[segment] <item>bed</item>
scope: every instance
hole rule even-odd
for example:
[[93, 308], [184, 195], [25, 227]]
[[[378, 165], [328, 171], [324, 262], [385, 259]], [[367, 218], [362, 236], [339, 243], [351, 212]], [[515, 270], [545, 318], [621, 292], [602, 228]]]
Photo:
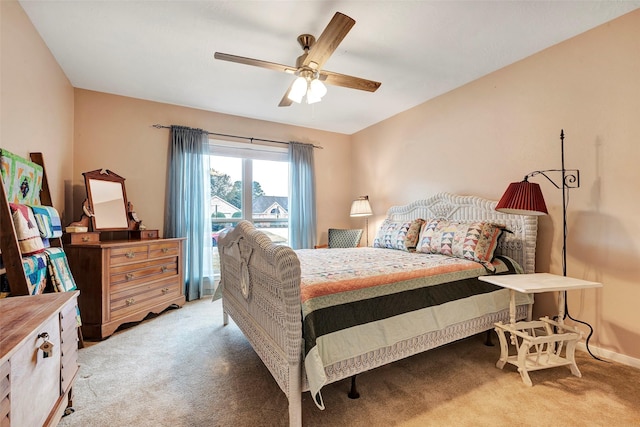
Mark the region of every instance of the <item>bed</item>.
[[[303, 391], [310, 391], [318, 408], [324, 409], [321, 393], [322, 386], [415, 354], [491, 329], [495, 322], [508, 320], [509, 295], [507, 290], [496, 287], [482, 287], [476, 277], [480, 275], [525, 272], [534, 273], [537, 217], [504, 214], [494, 211], [496, 202], [477, 197], [441, 193], [429, 198], [390, 208], [374, 243], [371, 248], [293, 250], [287, 246], [273, 244], [266, 235], [245, 220], [220, 238], [218, 248], [220, 254], [224, 325], [228, 324], [229, 316], [234, 320], [288, 398], [290, 426], [302, 425], [301, 403]], [[495, 250], [488, 259], [453, 256], [423, 249], [443, 235], [424, 231], [443, 224], [480, 223], [499, 227], [501, 232], [495, 235]], [[392, 235], [406, 244], [411, 227], [422, 220], [414, 253], [394, 246], [394, 239], [388, 239], [389, 224], [413, 224]], [[517, 319], [531, 318], [532, 297], [523, 295], [518, 298]], [[425, 279], [422, 271], [434, 269], [443, 274]], [[438, 245], [450, 249], [451, 245], [438, 240]]]

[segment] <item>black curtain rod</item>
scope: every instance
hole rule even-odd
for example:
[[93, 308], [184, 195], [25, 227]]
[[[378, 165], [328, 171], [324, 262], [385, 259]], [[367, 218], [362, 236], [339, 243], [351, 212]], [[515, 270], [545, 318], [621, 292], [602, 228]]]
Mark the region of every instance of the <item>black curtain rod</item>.
[[[207, 135], [212, 135], [226, 137], [248, 140], [251, 142], [256, 141], [283, 144], [289, 144], [289, 142], [280, 141], [248, 137], [239, 136], [226, 134], [217, 133], [206, 131]], [[169, 129], [172, 127], [158, 124], [155, 124], [151, 126], [158, 129]], [[323, 149], [323, 147], [312, 144], [309, 144], [318, 149]]]

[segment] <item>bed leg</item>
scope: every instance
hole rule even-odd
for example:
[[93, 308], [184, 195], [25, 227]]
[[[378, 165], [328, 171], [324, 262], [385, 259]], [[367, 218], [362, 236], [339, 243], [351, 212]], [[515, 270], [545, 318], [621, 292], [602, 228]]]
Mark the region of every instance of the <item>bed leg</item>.
[[489, 346], [493, 347], [494, 345], [494, 343], [492, 341], [492, 330], [488, 330], [486, 331], [485, 346]]
[[229, 317], [228, 313], [223, 311], [223, 326], [227, 326], [229, 322]]
[[302, 405], [301, 393], [294, 396], [289, 396], [289, 427], [302, 427], [302, 409], [301, 405]]
[[351, 376], [351, 388], [348, 394], [348, 397], [352, 399], [357, 399], [361, 396], [357, 390], [356, 385], [356, 375]]
[[289, 365], [289, 382], [288, 387], [289, 393], [288, 397], [289, 405], [289, 427], [302, 427], [302, 389], [301, 364], [299, 363]]

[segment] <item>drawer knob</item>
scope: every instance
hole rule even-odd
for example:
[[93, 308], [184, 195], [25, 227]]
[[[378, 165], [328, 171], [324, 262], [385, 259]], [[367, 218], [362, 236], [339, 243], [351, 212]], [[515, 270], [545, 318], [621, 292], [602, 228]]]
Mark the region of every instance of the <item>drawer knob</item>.
[[162, 294], [166, 294], [170, 291], [169, 288], [164, 288], [161, 290]]
[[162, 266], [161, 269], [162, 273], [166, 272], [167, 270], [168, 272], [168, 268], [166, 266]]
[[128, 251], [130, 252], [127, 252], [125, 256], [130, 259], [135, 257], [135, 253], [132, 251]]
[[125, 301], [126, 305], [126, 306], [130, 306], [134, 304], [135, 303], [135, 299], [134, 298], [130, 298]]
[[134, 274], [132, 273], [128, 273], [125, 275], [126, 279], [126, 280], [130, 280], [134, 278]]
[[162, 248], [161, 251], [166, 254], [169, 250], [168, 248]]
[[83, 242], [87, 242], [91, 239], [87, 236], [83, 236], [82, 239]]

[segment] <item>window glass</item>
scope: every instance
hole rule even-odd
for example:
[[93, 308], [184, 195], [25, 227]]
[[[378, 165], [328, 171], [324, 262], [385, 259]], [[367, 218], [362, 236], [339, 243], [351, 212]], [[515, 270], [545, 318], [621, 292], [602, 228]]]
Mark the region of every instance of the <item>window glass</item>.
[[288, 162], [264, 160], [252, 160], [253, 177], [252, 198], [252, 219], [257, 228], [265, 232], [274, 243], [288, 244], [289, 193]]
[[209, 171], [210, 179], [210, 210], [212, 226], [212, 244], [217, 247], [217, 239], [221, 231], [243, 218], [242, 213], [242, 159], [238, 158], [217, 156], [210, 156], [209, 163], [210, 167]]
[[[242, 219], [252, 221], [256, 227], [267, 234], [275, 243], [288, 244], [289, 175], [286, 147], [275, 147], [244, 143], [235, 143], [211, 140], [210, 145], [211, 150], [209, 158], [210, 170], [210, 201], [212, 244], [217, 247], [217, 239], [222, 232]], [[213, 254], [217, 258], [217, 250]]]

